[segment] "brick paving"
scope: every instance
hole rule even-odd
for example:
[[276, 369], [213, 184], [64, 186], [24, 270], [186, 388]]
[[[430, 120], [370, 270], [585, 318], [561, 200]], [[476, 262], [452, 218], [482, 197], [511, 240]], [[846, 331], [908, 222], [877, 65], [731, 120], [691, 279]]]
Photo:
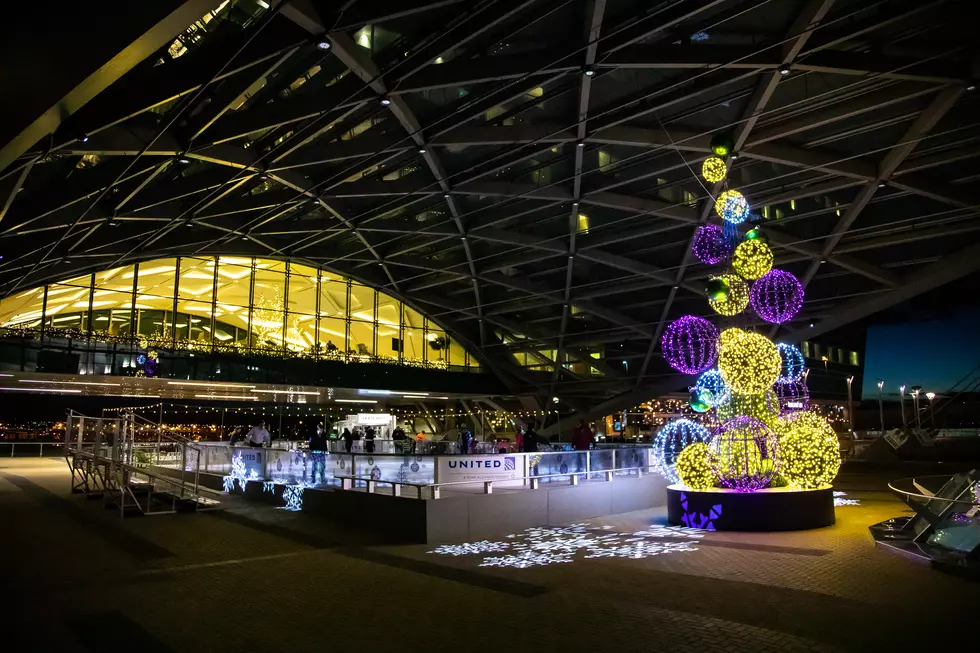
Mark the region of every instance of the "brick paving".
[[[866, 526], [903, 512], [903, 505], [882, 490], [887, 477], [843, 477], [838, 484], [862, 504], [838, 508], [836, 526], [809, 532], [769, 534], [663, 532], [663, 511], [646, 511], [591, 521], [589, 534], [653, 532], [652, 541], [679, 542], [677, 551], [640, 558], [572, 556], [571, 561], [522, 569], [479, 566], [495, 553], [452, 556], [430, 553], [435, 547], [387, 545], [313, 517], [231, 500], [221, 512], [120, 519], [98, 503], [70, 493], [64, 461], [14, 459], [0, 462], [0, 513], [4, 567], [0, 585], [9, 607], [4, 611], [5, 642], [18, 642], [12, 651], [321, 651], [362, 650], [427, 651], [819, 651], [930, 650], [939, 634], [973, 616], [980, 601], [980, 585], [945, 575], [874, 548]], [[512, 546], [516, 539], [501, 538], [501, 546]]]

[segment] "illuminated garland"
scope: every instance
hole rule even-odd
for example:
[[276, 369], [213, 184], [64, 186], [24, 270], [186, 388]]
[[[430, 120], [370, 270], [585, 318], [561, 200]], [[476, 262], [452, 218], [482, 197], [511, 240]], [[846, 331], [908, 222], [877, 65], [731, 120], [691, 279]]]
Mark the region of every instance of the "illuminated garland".
[[793, 345], [785, 343], [777, 343], [776, 346], [781, 358], [781, 366], [779, 375], [777, 379], [777, 383], [788, 383], [798, 381], [802, 376], [805, 365], [805, 361], [802, 353], [798, 348]]
[[767, 244], [757, 239], [743, 241], [736, 247], [733, 256], [732, 266], [735, 272], [744, 279], [753, 280], [758, 279], [769, 272], [772, 268], [774, 259], [772, 251]]
[[735, 392], [743, 394], [762, 394], [772, 386], [779, 375], [782, 360], [774, 344], [767, 338], [759, 334], [731, 327], [720, 334], [718, 348], [718, 368], [727, 385]]
[[776, 383], [773, 388], [778, 399], [780, 415], [785, 416], [795, 412], [804, 411], [808, 409], [810, 404], [810, 399], [809, 392], [804, 382], [798, 380], [788, 383]]
[[727, 316], [733, 316], [739, 314], [748, 306], [749, 300], [749, 288], [747, 283], [736, 275], [727, 273], [717, 276], [728, 284], [728, 290], [727, 295], [719, 299], [709, 298], [709, 304], [717, 313]]
[[707, 182], [716, 183], [721, 181], [727, 176], [727, 167], [723, 159], [715, 156], [711, 156], [704, 160], [702, 167], [702, 175]]
[[717, 369], [709, 369], [700, 375], [695, 385], [695, 389], [699, 392], [702, 398], [710, 407], [715, 408], [727, 402], [731, 396], [731, 391]]
[[716, 412], [718, 419], [724, 422], [740, 416], [752, 417], [771, 427], [775, 425], [779, 417], [779, 403], [774, 393], [771, 389], [762, 394], [750, 395], [735, 393], [731, 393], [728, 401], [716, 407]]
[[702, 442], [696, 442], [684, 448], [678, 456], [676, 462], [676, 471], [680, 481], [691, 490], [704, 490], [713, 487], [716, 481], [711, 460], [711, 450], [708, 445]]

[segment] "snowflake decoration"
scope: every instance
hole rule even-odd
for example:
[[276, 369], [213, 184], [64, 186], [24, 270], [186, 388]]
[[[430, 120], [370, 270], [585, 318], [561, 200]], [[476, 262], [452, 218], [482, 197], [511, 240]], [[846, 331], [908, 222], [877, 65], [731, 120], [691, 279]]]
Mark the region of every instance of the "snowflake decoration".
[[303, 504], [303, 493], [305, 489], [303, 485], [288, 485], [283, 487], [283, 499], [285, 500], [286, 504], [283, 509], [290, 511], [301, 511]]

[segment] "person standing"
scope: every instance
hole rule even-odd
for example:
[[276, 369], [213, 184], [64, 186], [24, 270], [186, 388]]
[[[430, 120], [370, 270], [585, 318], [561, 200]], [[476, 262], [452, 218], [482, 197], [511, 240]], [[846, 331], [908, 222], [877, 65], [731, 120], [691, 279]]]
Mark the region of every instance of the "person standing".
[[271, 437], [268, 430], [266, 430], [264, 421], [261, 421], [251, 429], [246, 436], [246, 440], [249, 446], [256, 447], [261, 447], [268, 446], [271, 442]]
[[573, 433], [572, 440], [572, 448], [577, 451], [582, 451], [590, 449], [595, 442], [595, 438], [594, 434], [584, 420], [580, 420], [578, 426]]
[[365, 442], [364, 446], [365, 452], [369, 453], [373, 453], [375, 449], [375, 431], [372, 426], [368, 426], [365, 431]]
[[342, 434], [342, 438], [344, 442], [345, 451], [349, 453], [352, 451], [354, 436], [349, 428], [345, 427]]
[[325, 429], [322, 423], [317, 423], [315, 432], [311, 437], [309, 441], [309, 447], [313, 461], [311, 479], [313, 483], [316, 483], [317, 471], [319, 468], [321, 480], [326, 483], [326, 459], [327, 441]]

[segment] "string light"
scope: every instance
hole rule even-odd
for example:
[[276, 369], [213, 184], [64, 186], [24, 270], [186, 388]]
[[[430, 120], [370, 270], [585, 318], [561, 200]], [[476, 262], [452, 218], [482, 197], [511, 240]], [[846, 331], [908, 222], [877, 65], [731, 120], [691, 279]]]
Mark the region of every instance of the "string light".
[[735, 190], [726, 190], [717, 197], [714, 207], [718, 215], [726, 221], [732, 224], [740, 224], [746, 220], [749, 216], [749, 204], [743, 195], [739, 192]]
[[793, 414], [779, 421], [776, 430], [779, 438], [782, 461], [780, 473], [785, 480], [792, 485], [804, 488], [816, 488], [829, 485], [837, 475], [841, 462], [838, 439], [830, 425], [821, 416], [809, 411]]
[[692, 252], [700, 262], [711, 265], [717, 264], [729, 258], [733, 252], [733, 242], [725, 237], [723, 230], [717, 225], [710, 224], [701, 226], [696, 230], [692, 243]]
[[713, 183], [721, 182], [727, 176], [727, 167], [723, 159], [715, 156], [706, 158], [702, 165], [702, 174], [706, 181]]
[[695, 387], [702, 395], [703, 399], [710, 407], [715, 408], [727, 402], [731, 396], [731, 391], [717, 369], [709, 369], [701, 374], [696, 382]]
[[761, 394], [748, 394], [731, 393], [729, 400], [716, 408], [717, 417], [723, 422], [727, 421], [739, 416], [747, 416], [758, 420], [771, 427], [775, 425], [779, 415], [779, 405], [778, 400], [772, 389], [770, 389]]
[[750, 492], [769, 487], [774, 477], [779, 470], [779, 442], [770, 428], [760, 421], [751, 417], [739, 416], [724, 423], [712, 441], [711, 458], [714, 474], [723, 486], [741, 492]]
[[786, 343], [777, 343], [776, 346], [781, 358], [781, 364], [780, 373], [777, 379], [777, 383], [791, 383], [799, 380], [802, 376], [805, 365], [805, 361], [802, 353], [796, 346]]
[[710, 440], [711, 434], [706, 428], [688, 419], [681, 418], [669, 422], [660, 429], [654, 438], [652, 447], [653, 463], [657, 471], [671, 484], [677, 483], [679, 479], [676, 467], [678, 455], [688, 446], [696, 442], [705, 443]]
[[728, 290], [727, 295], [722, 298], [709, 298], [709, 305], [717, 312], [722, 315], [729, 316], [733, 316], [739, 314], [748, 306], [749, 300], [749, 288], [747, 283], [738, 276], [734, 274], [727, 273], [717, 276], [728, 284]]
[[767, 244], [757, 239], [743, 241], [735, 249], [733, 256], [732, 266], [735, 272], [744, 279], [753, 280], [758, 279], [770, 271], [774, 260], [772, 251]]
[[670, 323], [665, 330], [661, 344], [665, 360], [675, 369], [686, 374], [696, 374], [711, 366], [717, 358], [716, 343], [719, 331], [708, 320], [694, 316], [686, 315]]
[[685, 447], [677, 457], [675, 466], [677, 474], [681, 482], [688, 488], [692, 490], [705, 490], [714, 486], [717, 481], [711, 460], [711, 450], [708, 444], [701, 442], [696, 442]]
[[773, 386], [779, 405], [779, 411], [781, 416], [785, 416], [798, 411], [805, 411], [810, 406], [810, 398], [808, 388], [802, 380], [785, 383], [777, 383]]
[[767, 338], [757, 333], [746, 331], [736, 328], [730, 328], [720, 334], [718, 342], [718, 368], [727, 385], [735, 392], [751, 395], [763, 393], [773, 385], [779, 375], [782, 360], [774, 344]]
[[793, 274], [779, 269], [773, 269], [760, 277], [753, 285], [750, 295], [750, 300], [754, 310], [762, 319], [770, 323], [781, 324], [790, 320], [798, 313], [802, 306], [804, 297], [804, 288]]

